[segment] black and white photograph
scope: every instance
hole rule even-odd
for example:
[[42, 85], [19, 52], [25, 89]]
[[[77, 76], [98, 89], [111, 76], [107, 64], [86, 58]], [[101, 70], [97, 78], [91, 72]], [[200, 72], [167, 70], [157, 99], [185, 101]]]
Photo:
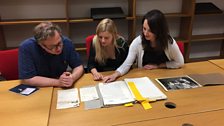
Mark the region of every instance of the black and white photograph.
[[188, 76], [181, 76], [179, 77], [174, 77], [164, 78], [160, 78], [156, 79], [160, 84], [166, 91], [171, 90], [185, 89], [194, 88], [201, 87], [201, 85]]

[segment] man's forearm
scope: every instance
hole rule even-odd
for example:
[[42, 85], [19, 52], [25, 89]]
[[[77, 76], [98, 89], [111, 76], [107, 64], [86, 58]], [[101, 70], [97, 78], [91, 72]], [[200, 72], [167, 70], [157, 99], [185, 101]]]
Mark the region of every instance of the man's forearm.
[[40, 76], [36, 76], [29, 79], [26, 79], [22, 80], [22, 83], [34, 86], [46, 87], [55, 86], [59, 86], [60, 84], [59, 80], [58, 79], [50, 78]]
[[79, 66], [73, 69], [72, 74], [73, 82], [75, 82], [83, 75], [84, 71], [84, 69], [82, 65]]

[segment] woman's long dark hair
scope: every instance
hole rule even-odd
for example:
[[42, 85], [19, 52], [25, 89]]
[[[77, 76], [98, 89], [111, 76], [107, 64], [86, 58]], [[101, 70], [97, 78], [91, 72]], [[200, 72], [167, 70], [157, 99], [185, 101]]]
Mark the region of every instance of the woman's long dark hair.
[[[145, 14], [142, 20], [142, 31], [143, 29], [143, 24], [146, 19], [148, 22], [148, 24], [152, 33], [155, 34], [156, 38], [156, 50], [163, 50], [167, 48], [168, 46], [168, 42], [173, 43], [173, 39], [172, 38], [169, 34], [169, 31], [166, 19], [164, 15], [161, 11], [157, 10], [152, 10]], [[150, 44], [149, 40], [146, 40], [143, 31], [142, 33], [142, 43], [144, 50], [148, 50], [146, 49], [149, 48]]]

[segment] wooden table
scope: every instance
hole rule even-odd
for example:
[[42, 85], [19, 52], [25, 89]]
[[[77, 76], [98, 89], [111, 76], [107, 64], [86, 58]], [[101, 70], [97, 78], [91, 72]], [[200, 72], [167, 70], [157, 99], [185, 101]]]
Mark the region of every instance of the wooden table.
[[202, 112], [194, 114], [178, 116], [168, 117], [170, 118], [164, 118], [153, 120], [145, 120], [137, 122], [129, 123], [118, 125], [115, 126], [223, 126], [224, 124], [223, 118], [224, 114], [224, 109], [221, 109], [216, 111]]
[[222, 68], [223, 70], [224, 68], [224, 59], [218, 59], [214, 60], [210, 60], [208, 61]]
[[15, 81], [4, 81], [0, 82], [0, 125], [3, 126], [47, 126], [48, 124], [49, 115], [51, 102], [53, 88], [52, 87], [48, 88], [41, 88], [36, 92], [28, 96], [23, 96], [9, 91], [9, 89], [14, 87], [20, 83], [19, 79]]
[[[154, 79], [157, 78], [191, 74], [196, 73], [210, 73], [215, 72], [222, 73], [224, 70], [209, 62], [208, 61], [204, 62], [192, 63], [187, 64], [181, 69], [162, 69], [152, 70], [134, 69], [124, 76], [117, 80], [123, 80], [124, 78], [139, 77], [148, 76], [156, 85], [158, 87], [168, 96], [167, 100], [158, 101], [150, 104], [154, 107], [147, 111], [143, 109], [141, 105], [136, 104], [132, 107], [117, 106], [115, 107], [105, 108], [90, 110], [84, 110], [84, 105], [85, 104], [81, 103], [80, 107], [61, 110], [56, 110], [56, 105], [57, 95], [56, 95], [58, 88], [54, 89], [51, 109], [51, 113], [49, 121], [49, 126], [62, 126], [60, 125], [72, 126], [76, 125], [81, 126], [95, 126], [128, 125], [134, 125], [138, 122], [145, 122], [145, 121], [166, 119], [181, 118], [186, 116], [191, 115], [210, 112], [217, 111], [224, 109], [224, 86], [218, 86], [204, 87], [193, 89], [180, 90], [165, 92], [161, 87]], [[85, 85], [97, 84], [98, 82], [92, 81], [92, 74], [86, 74], [76, 83], [75, 87], [79, 88]], [[176, 103], [176, 108], [174, 109], [167, 108], [164, 104], [168, 102]], [[110, 74], [112, 72], [105, 72], [104, 75]], [[217, 112], [221, 115], [223, 115], [222, 112]], [[218, 121], [223, 121], [220, 117]]]

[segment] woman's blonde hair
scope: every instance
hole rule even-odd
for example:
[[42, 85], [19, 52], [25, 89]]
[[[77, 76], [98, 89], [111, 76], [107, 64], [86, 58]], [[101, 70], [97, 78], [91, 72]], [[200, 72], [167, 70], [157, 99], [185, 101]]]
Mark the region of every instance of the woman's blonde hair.
[[102, 47], [99, 41], [99, 34], [102, 32], [110, 32], [108, 33], [112, 34], [113, 39], [112, 40], [115, 47], [116, 48], [117, 48], [117, 44], [116, 41], [118, 37], [117, 33], [117, 29], [115, 23], [114, 24], [113, 20], [107, 18], [100, 21], [100, 22], [97, 27], [96, 30], [96, 34], [93, 39], [93, 45], [95, 48], [96, 55], [95, 56], [95, 60], [100, 64], [105, 64], [107, 57], [108, 59], [108, 54], [107, 56], [106, 51], [104, 47]]

